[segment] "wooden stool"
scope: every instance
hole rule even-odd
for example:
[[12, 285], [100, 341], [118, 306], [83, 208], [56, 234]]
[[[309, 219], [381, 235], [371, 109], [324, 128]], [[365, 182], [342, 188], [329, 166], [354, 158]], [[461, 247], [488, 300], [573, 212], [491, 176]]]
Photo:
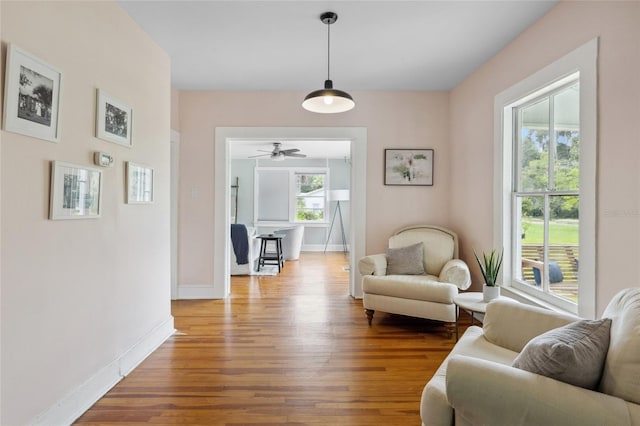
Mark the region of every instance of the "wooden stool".
[[[284, 265], [284, 260], [282, 248], [282, 235], [268, 234], [270, 235], [259, 235], [256, 237], [261, 239], [261, 244], [258, 262], [257, 271], [260, 271], [260, 266], [271, 265], [278, 265], [278, 272], [280, 272]], [[267, 246], [269, 241], [275, 241], [275, 252], [271, 252], [267, 251]]]

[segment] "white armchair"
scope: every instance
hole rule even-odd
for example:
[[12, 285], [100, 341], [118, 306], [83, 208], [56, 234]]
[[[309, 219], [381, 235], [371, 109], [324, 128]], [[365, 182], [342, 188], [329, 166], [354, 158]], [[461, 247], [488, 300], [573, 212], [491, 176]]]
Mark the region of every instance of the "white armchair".
[[[466, 290], [471, 284], [469, 269], [465, 262], [458, 258], [458, 237], [453, 231], [441, 227], [425, 225], [417, 225], [399, 229], [389, 240], [389, 249], [405, 248], [422, 243], [422, 259], [418, 259], [417, 275], [388, 274], [388, 255], [382, 254], [369, 255], [361, 259], [358, 264], [359, 271], [363, 276], [363, 304], [370, 326], [376, 310], [391, 313], [446, 322], [451, 332], [456, 319], [456, 310], [452, 298], [458, 294], [458, 290]], [[419, 274], [421, 267], [425, 272]]]
[[510, 366], [529, 340], [549, 330], [574, 322], [580, 318], [503, 300], [495, 300], [488, 304], [483, 329], [473, 326], [468, 329], [424, 389], [421, 404], [421, 417], [423, 426], [442, 425], [578, 425], [582, 426], [611, 425], [623, 426], [640, 424], [640, 307], [640, 288], [631, 288], [616, 294], [602, 316], [611, 319], [610, 340], [599, 385], [596, 390], [590, 390]]

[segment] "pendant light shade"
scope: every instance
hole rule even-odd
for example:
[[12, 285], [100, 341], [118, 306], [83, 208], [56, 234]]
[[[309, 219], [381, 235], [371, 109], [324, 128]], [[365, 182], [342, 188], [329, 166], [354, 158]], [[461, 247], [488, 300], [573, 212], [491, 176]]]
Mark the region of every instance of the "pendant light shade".
[[327, 66], [327, 78], [324, 83], [324, 88], [310, 93], [306, 96], [302, 104], [303, 108], [309, 111], [317, 113], [338, 113], [347, 111], [352, 109], [355, 105], [353, 98], [346, 92], [339, 90], [333, 88], [333, 83], [330, 77], [330, 25], [334, 23], [337, 19], [337, 14], [333, 12], [326, 12], [321, 15], [320, 20], [327, 25], [328, 33]]

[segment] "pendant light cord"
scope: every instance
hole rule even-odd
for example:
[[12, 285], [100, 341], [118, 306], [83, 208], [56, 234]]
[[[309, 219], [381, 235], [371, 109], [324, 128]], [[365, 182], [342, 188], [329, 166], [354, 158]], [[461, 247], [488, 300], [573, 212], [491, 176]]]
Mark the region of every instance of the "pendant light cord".
[[330, 80], [330, 30], [331, 22], [327, 23], [328, 31], [328, 40], [327, 63], [327, 80]]

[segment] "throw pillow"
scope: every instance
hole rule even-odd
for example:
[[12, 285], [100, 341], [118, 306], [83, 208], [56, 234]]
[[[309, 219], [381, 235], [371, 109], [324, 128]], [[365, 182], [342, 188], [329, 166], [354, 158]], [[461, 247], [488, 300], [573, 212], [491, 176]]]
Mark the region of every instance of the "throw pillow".
[[386, 250], [387, 266], [386, 275], [421, 275], [425, 274], [424, 263], [424, 246], [422, 241], [413, 245], [394, 249], [390, 248]]
[[611, 320], [607, 318], [599, 320], [582, 320], [551, 330], [532, 339], [513, 362], [513, 367], [518, 368], [542, 375], [577, 386], [593, 390], [598, 386], [609, 345]]

